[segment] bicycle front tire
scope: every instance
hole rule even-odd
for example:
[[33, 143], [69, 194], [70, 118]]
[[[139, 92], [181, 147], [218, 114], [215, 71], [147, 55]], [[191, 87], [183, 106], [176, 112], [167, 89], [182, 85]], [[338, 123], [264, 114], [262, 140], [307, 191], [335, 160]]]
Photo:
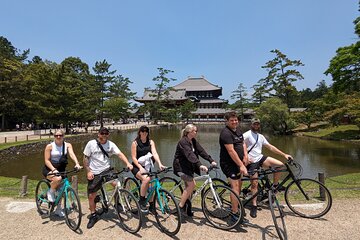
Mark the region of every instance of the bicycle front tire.
[[164, 189], [170, 192], [177, 200], [178, 201], [180, 201], [183, 191], [183, 188], [180, 184], [179, 186], [179, 181], [174, 178], [165, 176], [167, 177], [164, 177], [159, 180], [159, 181], [161, 185], [162, 189]]
[[66, 188], [63, 194], [64, 202], [64, 210], [66, 223], [71, 230], [76, 231], [79, 227], [80, 226], [82, 217], [81, 204], [78, 196], [74, 189], [73, 189], [69, 187], [67, 188]]
[[330, 191], [323, 184], [318, 181], [311, 179], [306, 178], [303, 178], [292, 181], [286, 188], [285, 193], [285, 200], [288, 207], [296, 214], [302, 217], [307, 218], [318, 218], [324, 216], [331, 209], [332, 203], [332, 197]]
[[282, 205], [281, 207], [278, 200], [276, 197], [276, 196], [272, 190], [271, 189], [268, 193], [269, 204], [271, 213], [275, 228], [280, 239], [280, 240], [284, 240], [288, 239], [287, 236], [286, 224], [285, 220], [285, 216]]
[[115, 208], [119, 219], [121, 224], [125, 229], [127, 231], [131, 233], [137, 233], [140, 229], [142, 224], [142, 220], [140, 207], [138, 202], [134, 196], [131, 192], [125, 189], [119, 189], [117, 194], [115, 198]]
[[42, 216], [49, 216], [51, 211], [52, 211], [53, 205], [52, 207], [53, 204], [48, 201], [47, 196], [47, 192], [48, 192], [50, 188], [50, 184], [48, 180], [44, 179], [43, 179], [39, 181], [36, 187], [35, 194], [35, 200], [38, 213]]
[[[213, 186], [216, 195], [214, 195], [211, 188], [208, 188], [204, 194], [201, 204], [202, 210], [206, 218], [214, 227], [225, 230], [231, 229], [237, 226], [241, 222], [243, 221], [244, 215], [244, 211], [243, 206], [238, 196], [231, 188], [224, 186]], [[231, 198], [236, 202], [237, 207], [237, 211], [233, 213]]]
[[155, 218], [160, 227], [162, 231], [166, 233], [167, 235], [172, 236], [176, 235], [179, 231], [181, 226], [181, 216], [180, 209], [177, 202], [176, 202], [175, 198], [171, 193], [164, 189], [159, 189], [159, 193], [160, 194], [156, 193], [155, 198], [156, 198], [155, 205]]
[[126, 178], [123, 184], [123, 189], [125, 189], [129, 191], [133, 194], [135, 198], [139, 199], [140, 197], [140, 186], [138, 182], [135, 178], [129, 177], [127, 178]]

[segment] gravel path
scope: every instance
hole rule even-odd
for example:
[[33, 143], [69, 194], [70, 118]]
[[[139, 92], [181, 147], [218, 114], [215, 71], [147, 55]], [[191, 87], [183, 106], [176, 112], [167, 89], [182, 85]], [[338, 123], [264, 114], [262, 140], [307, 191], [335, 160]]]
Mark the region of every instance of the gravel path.
[[[0, 239], [102, 239], [172, 239], [160, 231], [153, 216], [149, 214], [143, 227], [135, 236], [126, 232], [119, 226], [118, 222], [113, 213], [104, 214], [101, 220], [90, 230], [86, 229], [88, 210], [86, 202], [82, 202], [85, 215], [83, 217], [80, 231], [76, 233], [70, 230], [65, 223], [64, 219], [55, 217], [43, 219], [38, 215], [35, 207], [35, 203], [30, 200], [24, 200], [5, 198], [0, 198], [0, 224], [1, 228], [0, 235]], [[333, 202], [333, 206], [329, 213], [323, 218], [315, 220], [302, 218], [294, 216], [286, 210], [287, 214], [286, 221], [289, 239], [322, 239], [327, 240], [334, 239], [360, 239], [360, 233], [359, 229], [360, 219], [360, 199], [352, 199], [350, 200], [337, 200]], [[216, 229], [209, 225], [199, 209], [195, 209], [195, 216], [182, 224], [180, 231], [174, 239], [200, 239], [204, 240], [215, 239], [240, 239], [244, 240], [265, 239], [278, 239], [272, 221], [270, 211], [264, 209], [258, 212], [258, 216], [255, 220], [249, 217], [250, 223], [243, 225], [237, 229], [226, 231]]]

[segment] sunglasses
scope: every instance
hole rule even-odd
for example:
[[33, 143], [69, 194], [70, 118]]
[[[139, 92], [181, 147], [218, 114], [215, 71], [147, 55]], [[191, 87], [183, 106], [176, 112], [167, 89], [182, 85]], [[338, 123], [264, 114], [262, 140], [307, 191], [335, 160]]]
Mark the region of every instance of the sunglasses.
[[109, 133], [107, 132], [101, 132], [100, 135], [109, 135]]
[[53, 136], [55, 137], [62, 137], [64, 136], [60, 134], [56, 134], [56, 135]]

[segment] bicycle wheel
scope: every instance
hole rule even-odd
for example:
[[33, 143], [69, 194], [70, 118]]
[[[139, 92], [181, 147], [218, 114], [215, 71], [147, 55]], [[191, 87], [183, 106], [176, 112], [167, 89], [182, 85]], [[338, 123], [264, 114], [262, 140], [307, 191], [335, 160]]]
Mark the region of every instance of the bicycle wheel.
[[139, 199], [140, 197], [140, 186], [138, 182], [135, 178], [129, 177], [127, 178], [126, 178], [123, 184], [123, 189], [125, 189], [129, 191], [133, 194], [135, 198]]
[[312, 179], [303, 178], [294, 181], [290, 183], [287, 187], [285, 191], [285, 200], [287, 204], [291, 211], [300, 216], [306, 218], [318, 218], [323, 216], [331, 209], [332, 203], [332, 197], [330, 191], [321, 183], [317, 181]]
[[278, 200], [276, 197], [276, 196], [272, 190], [268, 191], [268, 197], [270, 209], [272, 217], [274, 224], [275, 227], [279, 237], [282, 240], [286, 240], [287, 238], [287, 233], [285, 220], [285, 216], [282, 205], [281, 207]]
[[160, 227], [162, 231], [164, 231], [167, 235], [172, 236], [176, 235], [179, 231], [181, 226], [181, 216], [180, 209], [176, 201], [174, 196], [165, 189], [160, 189], [158, 193], [160, 194], [156, 193], [155, 198], [156, 198], [155, 205], [155, 218]]
[[[244, 214], [244, 210], [241, 202], [239, 198], [236, 193], [231, 190], [231, 188], [224, 186], [213, 186], [214, 193], [210, 187], [204, 194], [201, 204], [202, 210], [206, 218], [211, 224], [217, 228], [221, 229], [226, 230], [233, 228], [243, 221]], [[233, 212], [231, 199], [236, 202], [237, 208], [236, 212]]]
[[[228, 183], [223, 180], [219, 178], [212, 178], [212, 181], [213, 185], [218, 185], [225, 186], [229, 187], [230, 186], [229, 183]], [[207, 190], [208, 188], [209, 190], [209, 185], [207, 185], [201, 192], [201, 198], [203, 198], [204, 194]]]
[[127, 190], [123, 189], [119, 189], [117, 194], [115, 198], [115, 208], [121, 224], [125, 229], [127, 231], [131, 233], [135, 233], [139, 231], [141, 227], [142, 223], [141, 212], [140, 207], [138, 202], [132, 193]]
[[64, 192], [63, 194], [64, 204], [64, 210], [66, 223], [71, 230], [76, 231], [79, 227], [81, 223], [82, 213], [81, 208], [81, 204], [78, 196], [74, 190], [73, 188], [67, 187]]
[[161, 185], [162, 189], [164, 189], [170, 192], [175, 197], [177, 201], [180, 201], [181, 196], [183, 192], [183, 188], [180, 184], [179, 186], [179, 181], [174, 178], [170, 177], [164, 177], [159, 180], [159, 181]]
[[47, 193], [50, 188], [50, 184], [48, 180], [43, 179], [39, 181], [36, 187], [35, 194], [35, 200], [37, 208], [38, 213], [42, 216], [49, 216], [51, 211], [52, 211], [53, 205], [53, 204], [48, 201], [47, 198]]

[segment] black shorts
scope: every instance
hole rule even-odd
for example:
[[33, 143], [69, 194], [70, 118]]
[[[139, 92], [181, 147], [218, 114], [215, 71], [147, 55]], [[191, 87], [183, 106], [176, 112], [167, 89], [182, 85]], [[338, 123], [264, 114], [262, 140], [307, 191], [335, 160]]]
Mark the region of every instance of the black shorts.
[[117, 178], [117, 176], [112, 175], [113, 169], [108, 169], [98, 174], [94, 175], [94, 177], [92, 180], [88, 180], [88, 184], [87, 189], [88, 194], [97, 192], [101, 187], [104, 181], [103, 180], [104, 175], [106, 177], [105, 182], [113, 180]]
[[135, 178], [137, 178], [136, 175], [140, 170], [134, 163], [132, 163], [133, 167], [133, 169], [131, 171]]
[[258, 170], [262, 165], [267, 158], [267, 156], [263, 156], [260, 160], [260, 161], [253, 163], [252, 163], [247, 166], [247, 170], [250, 175], [254, 175], [256, 173], [253, 173], [254, 170]]
[[239, 166], [232, 162], [228, 163], [224, 163], [220, 162], [220, 165], [222, 170], [226, 177], [235, 180], [237, 180], [241, 178], [241, 175]]

